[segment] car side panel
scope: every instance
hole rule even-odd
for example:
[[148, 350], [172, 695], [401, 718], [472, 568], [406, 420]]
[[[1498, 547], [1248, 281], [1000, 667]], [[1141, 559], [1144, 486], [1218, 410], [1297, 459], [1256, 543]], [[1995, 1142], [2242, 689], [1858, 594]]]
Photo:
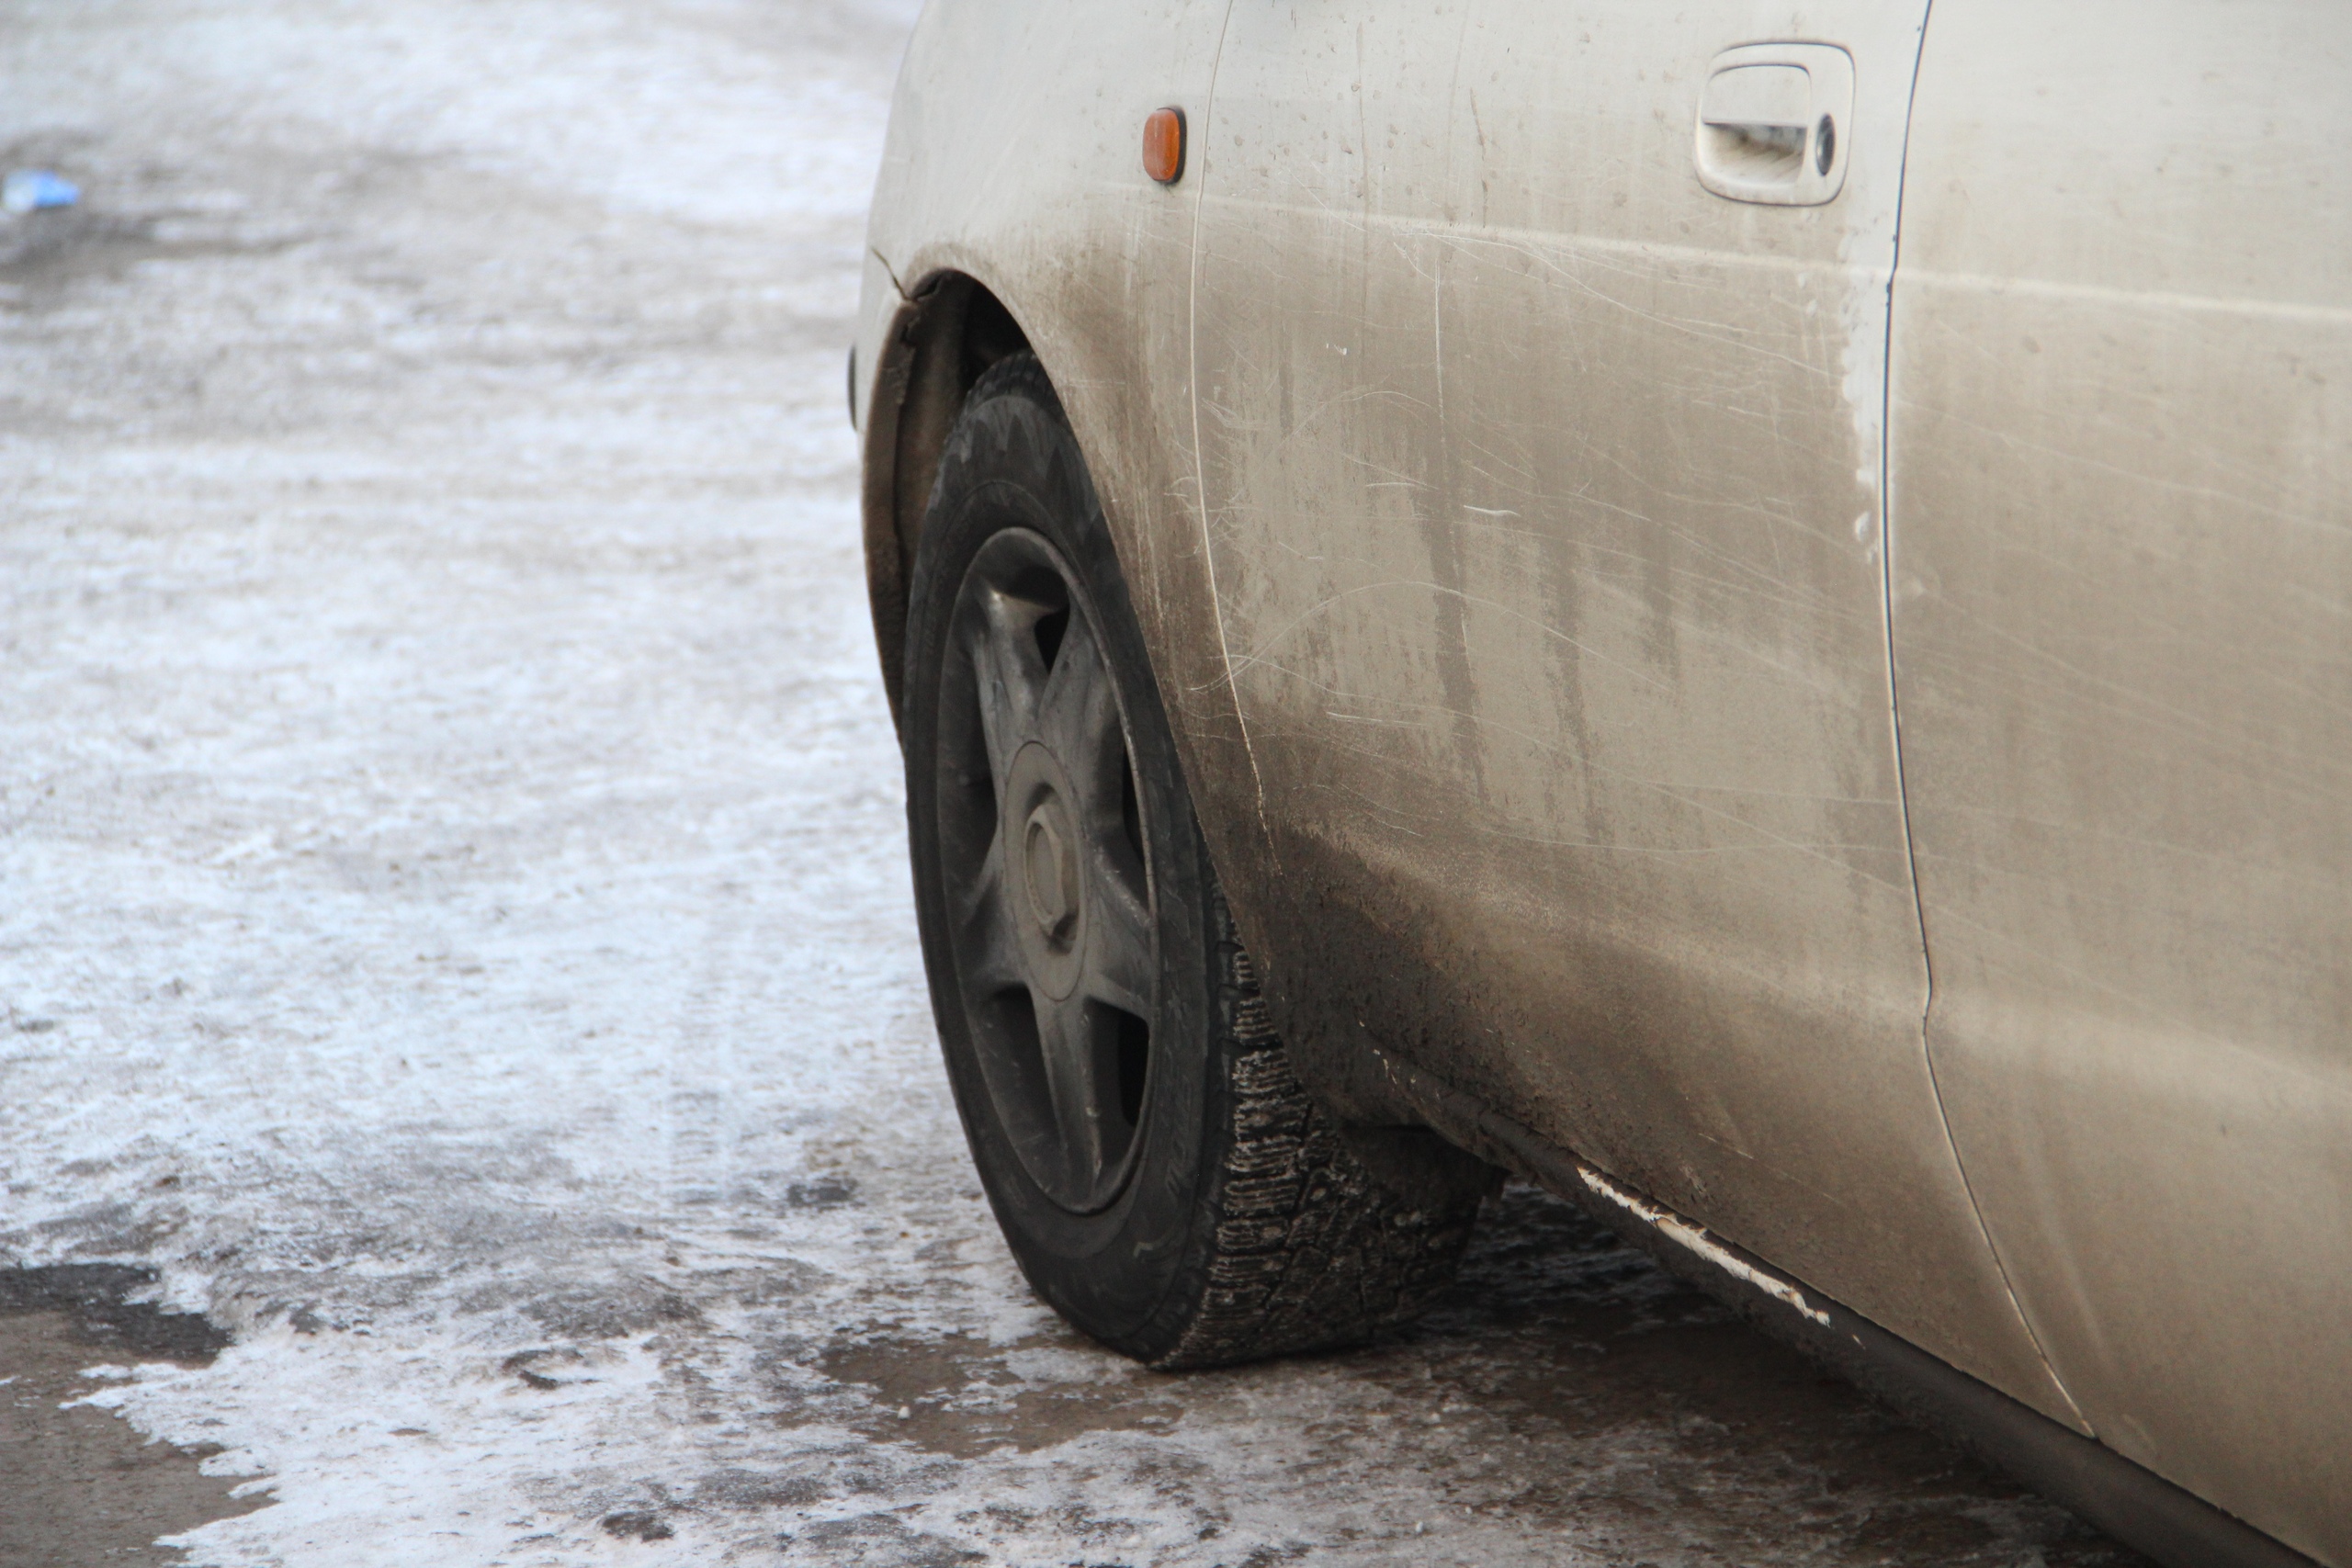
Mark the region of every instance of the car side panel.
[[2352, 1563], [2352, 188], [2342, 123], [2352, 100], [2352, 11], [2334, 3], [1935, 0], [1916, 99], [1892, 336], [1893, 615], [1903, 754], [1934, 985], [1929, 1049], [1964, 1167], [2029, 1319], [2100, 1438], [2325, 1562]]
[[[1147, 115], [1164, 105], [1183, 108], [1196, 128], [1205, 108], [1226, 0], [1148, 0], [1115, 6], [1069, 0], [934, 0], [917, 25], [899, 79], [868, 233], [871, 252], [860, 330], [861, 393], [870, 403], [892, 363], [891, 326], [910, 295], [949, 272], [975, 277], [1011, 310], [1062, 395], [1113, 531], [1204, 826], [1222, 862], [1247, 852], [1227, 849], [1228, 824], [1255, 818], [1249, 764], [1232, 713], [1198, 517], [1189, 388], [1190, 262], [1197, 179], [1161, 187], [1142, 170], [1140, 136]], [[869, 470], [877, 460], [875, 410], [865, 410]]]
[[[1271, 977], [1308, 1060], [1373, 1046], [1437, 1075], [2048, 1414], [2073, 1418], [2008, 1297], [1947, 1142], [1921, 1038], [1928, 978], [1906, 860], [1889, 684], [1878, 498], [1884, 332], [1905, 108], [1923, 7], [1835, 3], [1792, 14], [1722, 0], [1675, 8], [1484, 0], [1358, 13], [1311, 0], [1236, 0], [1203, 153], [1195, 349], [1205, 502], [1235, 683], [1262, 792], [1267, 843], [1250, 897], [1274, 915]], [[1859, 72], [1844, 194], [1824, 208], [1741, 206], [1704, 191], [1692, 164], [1699, 94], [1717, 52], [1774, 38], [1844, 46]]]

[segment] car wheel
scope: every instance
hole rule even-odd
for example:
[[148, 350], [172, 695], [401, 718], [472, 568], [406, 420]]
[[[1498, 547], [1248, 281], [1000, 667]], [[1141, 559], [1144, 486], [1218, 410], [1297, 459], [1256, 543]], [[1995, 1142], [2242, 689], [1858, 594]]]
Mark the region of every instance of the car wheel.
[[1357, 1341], [1417, 1312], [1451, 1277], [1474, 1222], [1486, 1168], [1462, 1155], [1450, 1180], [1400, 1180], [1378, 1171], [1294, 1078], [1210, 864], [1107, 528], [1080, 450], [1038, 361], [1022, 354], [983, 374], [945, 445], [912, 572], [903, 710], [910, 840], [919, 919], [934, 1011], [959, 1113], [985, 1190], [1008, 1242], [1035, 1289], [1075, 1325], [1116, 1349], [1160, 1368], [1209, 1365]]

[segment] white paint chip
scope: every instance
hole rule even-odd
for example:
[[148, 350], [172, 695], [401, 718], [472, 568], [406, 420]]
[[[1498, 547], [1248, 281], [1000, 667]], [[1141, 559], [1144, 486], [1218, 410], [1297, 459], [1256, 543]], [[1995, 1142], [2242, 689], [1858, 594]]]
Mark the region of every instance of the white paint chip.
[[1827, 1314], [1814, 1307], [1795, 1285], [1758, 1269], [1714, 1241], [1706, 1232], [1620, 1188], [1589, 1166], [1579, 1166], [1579, 1175], [1589, 1189], [1642, 1219], [1681, 1246], [1825, 1327], [1832, 1322]]

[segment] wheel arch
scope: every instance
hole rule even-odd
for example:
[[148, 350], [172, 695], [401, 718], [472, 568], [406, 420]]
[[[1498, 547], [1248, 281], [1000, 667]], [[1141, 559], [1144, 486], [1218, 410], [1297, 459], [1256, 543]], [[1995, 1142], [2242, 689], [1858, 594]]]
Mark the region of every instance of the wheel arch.
[[[870, 607], [890, 709], [903, 739], [905, 637], [912, 570], [942, 454], [973, 387], [991, 365], [1023, 351], [1036, 354], [1086, 460], [1175, 737], [1190, 793], [1235, 917], [1252, 951], [1274, 958], [1283, 949], [1256, 919], [1266, 904], [1264, 880], [1280, 873], [1267, 849], [1263, 809], [1223, 652], [1202, 521], [1184, 485], [1192, 454], [1170, 440], [1165, 420], [1151, 417], [1156, 382], [1130, 317], [1081, 292], [1077, 305], [1049, 286], [1019, 312], [957, 252], [927, 270], [910, 289], [887, 281], [888, 322], [865, 341], [875, 362], [862, 393], [864, 547]], [[1352, 1124], [1388, 1129], [1420, 1126], [1420, 1111], [1396, 1088], [1349, 1018], [1303, 1012], [1290, 1001], [1277, 966], [1263, 978], [1288, 1040], [1291, 1061], [1311, 1091]], [[1411, 1149], [1384, 1150], [1374, 1163], [1412, 1165]]]
[[902, 711], [902, 669], [908, 588], [923, 518], [944, 446], [972, 387], [992, 364], [1032, 348], [1031, 339], [996, 291], [968, 271], [942, 267], [909, 289], [895, 289], [899, 299], [875, 348], [863, 389], [861, 511], [865, 574], [874, 628], [889, 706], [895, 722]]

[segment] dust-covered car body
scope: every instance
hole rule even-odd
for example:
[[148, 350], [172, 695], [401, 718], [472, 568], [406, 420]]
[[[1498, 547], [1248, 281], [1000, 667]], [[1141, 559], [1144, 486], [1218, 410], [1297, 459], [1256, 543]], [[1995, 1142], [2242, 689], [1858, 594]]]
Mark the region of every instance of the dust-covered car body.
[[[2333, 142], [2352, 22], [2324, 5], [2030, 7], [2006, 0], [1800, 7], [1486, 4], [1390, 9], [1214, 0], [1123, 7], [952, 0], [925, 13], [904, 68], [875, 208], [851, 397], [865, 438], [868, 573], [893, 701], [904, 592], [940, 442], [979, 369], [1023, 346], [1050, 373], [1102, 497], [1205, 835], [1302, 1078], [1353, 1122], [1417, 1124], [1679, 1234], [1815, 1309], [1821, 1303], [2017, 1404], [2010, 1429], [2072, 1433], [2126, 1462], [2098, 1484], [2157, 1475], [2322, 1562], [2352, 1564], [2352, 994], [2343, 909], [2352, 870], [2352, 202]], [[1184, 168], [1163, 184], [1137, 156], [1148, 115], [1185, 115]]]

